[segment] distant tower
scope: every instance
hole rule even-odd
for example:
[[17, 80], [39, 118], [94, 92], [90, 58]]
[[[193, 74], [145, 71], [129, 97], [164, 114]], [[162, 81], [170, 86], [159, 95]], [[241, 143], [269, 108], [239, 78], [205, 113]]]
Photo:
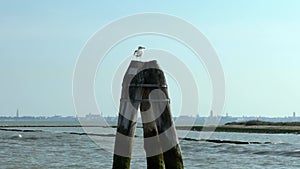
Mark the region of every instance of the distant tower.
[[296, 117], [296, 113], [294, 111], [293, 113], [293, 117], [295, 118]]
[[213, 111], [211, 109], [210, 113], [210, 117], [213, 117]]
[[17, 108], [16, 114], [16, 118], [19, 118], [19, 110]]

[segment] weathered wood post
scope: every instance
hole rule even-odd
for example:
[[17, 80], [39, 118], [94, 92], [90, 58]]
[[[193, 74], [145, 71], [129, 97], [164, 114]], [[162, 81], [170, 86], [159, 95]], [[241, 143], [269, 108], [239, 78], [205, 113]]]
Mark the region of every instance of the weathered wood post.
[[131, 153], [132, 152], [133, 140], [137, 123], [137, 112], [140, 103], [136, 101], [131, 101], [130, 98], [140, 97], [140, 91], [129, 91], [130, 82], [135, 76], [140, 66], [134, 62], [132, 62], [127, 70], [122, 83], [122, 92], [120, 102], [118, 122], [117, 131], [115, 142], [113, 162], [113, 169], [130, 169]]
[[[159, 80], [157, 72], [159, 71], [156, 61], [152, 61], [148, 62], [140, 62], [140, 64], [143, 64], [142, 68], [133, 80], [131, 86], [141, 88], [141, 95], [142, 97], [140, 106], [140, 110], [143, 124], [144, 142], [144, 148], [146, 153], [147, 159], [147, 169], [165, 169], [164, 159], [163, 157], [163, 153], [158, 135], [159, 133], [155, 120], [162, 110], [156, 109], [156, 104], [162, 101], [164, 101], [159, 98], [150, 98], [150, 94], [156, 89], [160, 89], [160, 85], [158, 80]], [[141, 83], [136, 83], [136, 79], [142, 79]], [[150, 138], [150, 141], [144, 141]], [[156, 95], [158, 94], [153, 94]]]
[[144, 147], [147, 158], [147, 169], [183, 169], [183, 163], [180, 149], [170, 109], [169, 100], [167, 89], [167, 86], [164, 74], [160, 69], [156, 61], [142, 62], [136, 61], [132, 61], [125, 75], [122, 86], [122, 93], [115, 146], [115, 152], [113, 165], [113, 169], [125, 169], [130, 168], [130, 159], [133, 140], [136, 126], [137, 110], [140, 107], [143, 124], [144, 140]]

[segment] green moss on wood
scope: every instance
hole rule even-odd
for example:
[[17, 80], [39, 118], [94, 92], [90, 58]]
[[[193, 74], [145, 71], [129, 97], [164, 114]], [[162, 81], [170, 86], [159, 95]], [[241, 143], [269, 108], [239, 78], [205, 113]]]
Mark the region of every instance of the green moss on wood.
[[130, 164], [131, 158], [127, 157], [117, 156], [119, 155], [114, 155], [113, 160], [113, 167], [111, 168], [116, 169], [130, 169]]

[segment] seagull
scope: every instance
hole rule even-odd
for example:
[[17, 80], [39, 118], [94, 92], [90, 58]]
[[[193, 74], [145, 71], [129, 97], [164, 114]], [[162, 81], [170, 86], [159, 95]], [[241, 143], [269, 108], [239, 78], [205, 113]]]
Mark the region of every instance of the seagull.
[[139, 57], [141, 57], [145, 48], [146, 47], [139, 46], [137, 50], [134, 51], [134, 56]]

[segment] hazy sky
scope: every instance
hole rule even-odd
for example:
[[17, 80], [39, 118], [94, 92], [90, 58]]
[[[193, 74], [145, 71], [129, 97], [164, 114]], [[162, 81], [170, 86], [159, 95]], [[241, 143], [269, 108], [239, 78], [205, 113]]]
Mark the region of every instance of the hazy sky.
[[[197, 27], [209, 40], [217, 52], [225, 73], [226, 87], [226, 99], [224, 113], [234, 116], [291, 116], [293, 111], [300, 114], [300, 49], [299, 45], [300, 35], [300, 2], [296, 0], [203, 0], [171, 2], [151, 1], [82, 1], [50, 0], [46, 1], [30, 0], [0, 0], [0, 116], [14, 116], [17, 108], [20, 108], [20, 115], [50, 116], [55, 114], [64, 116], [75, 115], [72, 96], [72, 78], [77, 58], [86, 41], [99, 29], [115, 20], [129, 15], [146, 12], [158, 12], [173, 15], [183, 19]], [[116, 115], [117, 111], [113, 109], [104, 111], [105, 115]], [[162, 49], [172, 52], [170, 48], [161, 45]], [[209, 101], [204, 101], [203, 105], [209, 106]], [[146, 42], [147, 48], [152, 43]], [[137, 46], [131, 46], [130, 51]], [[125, 56], [131, 54], [124, 52]], [[156, 44], [156, 49], [161, 44]], [[114, 57], [112, 52], [109, 57]], [[207, 115], [208, 111], [202, 114]]]

